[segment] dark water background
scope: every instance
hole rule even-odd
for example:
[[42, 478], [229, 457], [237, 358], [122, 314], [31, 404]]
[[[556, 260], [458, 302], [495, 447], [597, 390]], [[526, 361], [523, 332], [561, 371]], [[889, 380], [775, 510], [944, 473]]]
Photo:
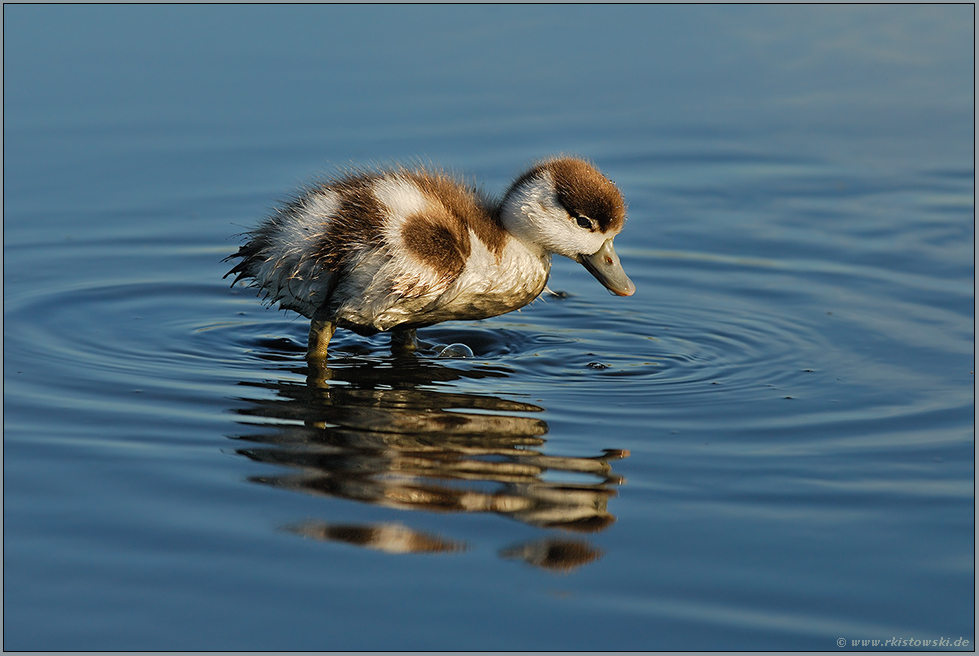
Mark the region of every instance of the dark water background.
[[[838, 649], [836, 641], [974, 639], [974, 8], [970, 6], [688, 7], [8, 6], [4, 7], [4, 648], [13, 649]], [[572, 261], [556, 261], [549, 286], [567, 297], [544, 297], [517, 314], [421, 330], [422, 352], [394, 358], [385, 339], [338, 333], [329, 370], [309, 373], [302, 358], [307, 321], [262, 307], [252, 293], [221, 280], [240, 234], [301, 184], [340, 165], [433, 160], [498, 192], [535, 158], [560, 151], [588, 156], [622, 187], [631, 215], [616, 247], [639, 290], [631, 299], [613, 298]], [[466, 343], [474, 358], [436, 358], [441, 345]]]

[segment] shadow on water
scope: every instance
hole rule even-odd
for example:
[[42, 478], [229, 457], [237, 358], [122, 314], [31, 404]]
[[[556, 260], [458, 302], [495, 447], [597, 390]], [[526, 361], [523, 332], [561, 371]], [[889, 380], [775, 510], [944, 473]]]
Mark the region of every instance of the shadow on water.
[[[566, 457], [544, 454], [548, 425], [540, 418], [525, 415], [543, 412], [542, 406], [491, 396], [433, 390], [438, 384], [464, 378], [507, 377], [504, 370], [483, 365], [466, 369], [450, 367], [412, 353], [386, 358], [342, 358], [331, 360], [329, 367], [293, 370], [307, 376], [305, 384], [285, 381], [241, 382], [243, 386], [272, 390], [273, 398], [244, 398], [241, 423], [265, 430], [232, 438], [244, 444], [236, 452], [255, 461], [285, 468], [282, 474], [250, 477], [250, 482], [397, 509], [460, 513], [494, 513], [553, 533], [536, 541], [514, 545], [500, 551], [500, 556], [554, 571], [569, 571], [601, 557], [602, 552], [579, 536], [604, 530], [615, 521], [607, 503], [624, 480], [612, 472], [610, 461], [628, 457], [628, 451], [606, 450], [593, 457]], [[307, 537], [351, 544], [391, 553], [443, 553], [464, 551], [467, 543], [419, 531], [399, 523], [369, 524], [337, 524], [317, 520], [288, 525], [285, 530]]]

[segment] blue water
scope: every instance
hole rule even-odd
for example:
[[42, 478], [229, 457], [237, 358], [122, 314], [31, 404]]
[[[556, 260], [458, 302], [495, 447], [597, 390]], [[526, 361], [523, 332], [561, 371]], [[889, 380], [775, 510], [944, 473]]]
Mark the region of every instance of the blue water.
[[[804, 649], [875, 648], [861, 640], [974, 648], [974, 8], [970, 6], [618, 6], [614, 7], [4, 6], [4, 648], [9, 650], [300, 649]], [[432, 160], [498, 193], [535, 158], [561, 152], [587, 155], [622, 188], [630, 217], [615, 246], [639, 291], [631, 298], [613, 298], [573, 261], [556, 261], [547, 293], [522, 311], [479, 322], [444, 324], [420, 331], [421, 351], [392, 356], [386, 337], [337, 332], [327, 371], [310, 371], [302, 358], [308, 321], [272, 309], [223, 278], [240, 236], [300, 185], [341, 165]], [[471, 348], [472, 358], [437, 357], [444, 345]]]

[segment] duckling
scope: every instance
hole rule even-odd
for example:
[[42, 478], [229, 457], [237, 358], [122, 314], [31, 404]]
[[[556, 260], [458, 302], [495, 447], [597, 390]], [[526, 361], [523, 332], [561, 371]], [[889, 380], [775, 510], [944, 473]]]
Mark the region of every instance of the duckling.
[[416, 329], [445, 321], [481, 319], [513, 311], [531, 302], [546, 288], [553, 253], [578, 261], [613, 294], [627, 297], [636, 291], [613, 249], [613, 239], [622, 229], [627, 215], [620, 190], [591, 163], [571, 156], [543, 160], [518, 177], [498, 201], [438, 170], [420, 167], [353, 171], [302, 191], [246, 235], [250, 239], [226, 260], [240, 259], [225, 277], [236, 274], [231, 286], [245, 278], [267, 301], [311, 319], [307, 359], [325, 359], [330, 339], [338, 326], [365, 335], [391, 330], [393, 347], [416, 348]]

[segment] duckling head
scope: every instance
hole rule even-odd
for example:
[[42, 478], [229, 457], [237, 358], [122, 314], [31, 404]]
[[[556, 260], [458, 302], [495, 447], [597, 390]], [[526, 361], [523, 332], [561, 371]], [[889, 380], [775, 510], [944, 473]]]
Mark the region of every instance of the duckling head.
[[500, 206], [500, 217], [506, 230], [529, 248], [541, 255], [556, 253], [579, 262], [614, 295], [628, 296], [635, 292], [635, 286], [625, 273], [613, 248], [613, 239], [621, 231], [626, 217], [625, 204], [619, 189], [590, 163], [576, 158], [557, 158], [542, 162], [519, 177], [505, 194]]

